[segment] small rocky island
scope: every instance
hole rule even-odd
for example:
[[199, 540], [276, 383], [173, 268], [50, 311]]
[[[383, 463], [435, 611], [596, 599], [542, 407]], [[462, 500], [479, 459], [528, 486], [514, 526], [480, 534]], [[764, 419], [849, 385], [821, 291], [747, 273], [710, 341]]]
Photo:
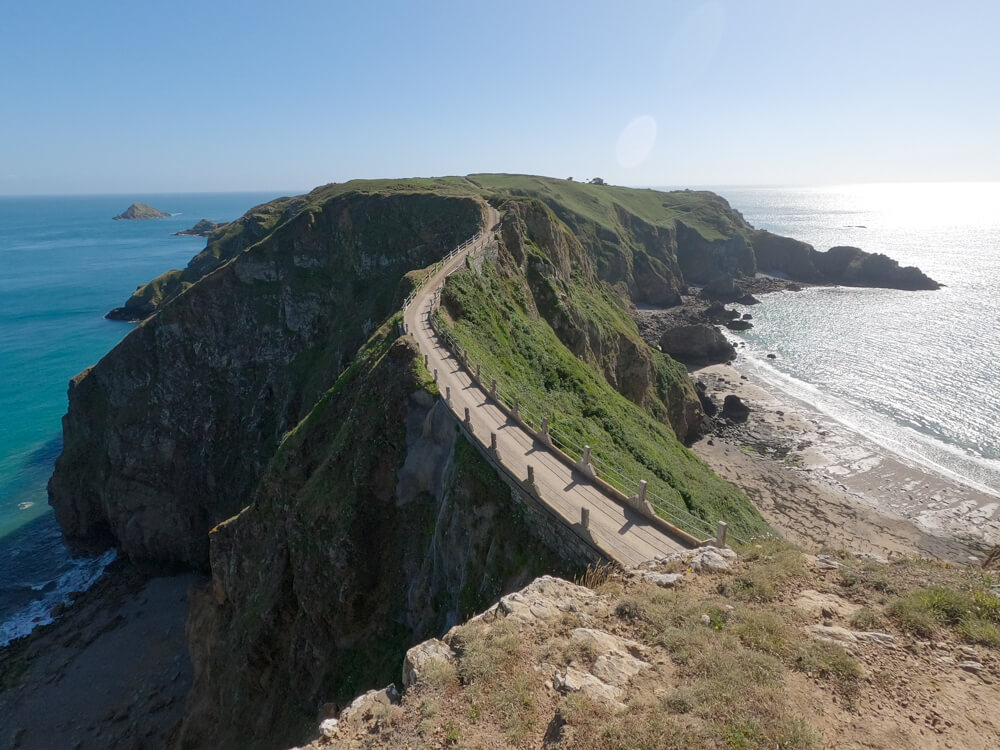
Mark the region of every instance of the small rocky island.
[[207, 219], [202, 219], [190, 228], [174, 233], [174, 236], [193, 236], [208, 237], [217, 230], [227, 226], [230, 222], [217, 223]]
[[134, 203], [122, 213], [113, 217], [113, 220], [142, 220], [168, 217], [172, 215], [143, 203]]

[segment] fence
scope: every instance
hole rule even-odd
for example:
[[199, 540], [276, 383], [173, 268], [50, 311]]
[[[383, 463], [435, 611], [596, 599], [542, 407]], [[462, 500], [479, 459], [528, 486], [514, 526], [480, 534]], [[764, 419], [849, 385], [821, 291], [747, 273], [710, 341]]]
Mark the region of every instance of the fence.
[[[429, 314], [431, 327], [472, 379], [507, 413], [522, 424], [557, 455], [561, 453], [574, 468], [578, 469], [623, 501], [642, 511], [646, 510], [643, 506], [648, 503], [655, 516], [653, 520], [661, 519], [669, 524], [691, 543], [704, 544], [706, 540], [724, 542], [728, 532], [725, 525], [716, 525], [691, 513], [685, 508], [648, 489], [648, 482], [628, 475], [594, 456], [589, 446], [575, 443], [559, 430], [550, 418], [542, 417], [523, 405], [517, 396], [504, 391], [499, 385], [501, 379], [497, 374], [478, 363], [473, 364], [452, 333], [434, 312], [438, 300], [437, 296]], [[734, 534], [727, 535], [741, 545], [746, 542]]]
[[[559, 431], [550, 418], [540, 416], [521, 404], [518, 397], [510, 394], [499, 387], [502, 377], [477, 363], [473, 365], [453, 334], [435, 313], [440, 303], [440, 290], [436, 290], [428, 313], [430, 326], [468, 374], [500, 407], [550, 448], [557, 457], [587, 475], [610, 494], [631, 505], [655, 522], [667, 523], [670, 532], [695, 545], [711, 542], [724, 543], [727, 536], [727, 525], [720, 521], [714, 529], [711, 522], [694, 515], [685, 508], [648, 489], [648, 482], [628, 475], [593, 455], [588, 445], [580, 446]], [[428, 279], [433, 278], [444, 265], [479, 241], [483, 236], [481, 232], [465, 241], [432, 267], [403, 303], [404, 313]], [[742, 545], [746, 541], [728, 532], [729, 537]]]

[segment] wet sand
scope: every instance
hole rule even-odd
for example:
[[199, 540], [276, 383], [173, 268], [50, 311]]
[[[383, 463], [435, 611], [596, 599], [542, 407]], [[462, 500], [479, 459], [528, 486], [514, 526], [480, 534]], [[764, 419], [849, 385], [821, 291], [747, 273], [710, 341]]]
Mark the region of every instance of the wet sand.
[[742, 487], [768, 521], [790, 539], [811, 548], [840, 548], [883, 556], [893, 553], [913, 554], [945, 560], [968, 562], [979, 559], [1000, 540], [1000, 498], [964, 485], [909, 462], [788, 395], [747, 378], [731, 365], [715, 365], [691, 371], [692, 377], [705, 383], [709, 394], [720, 406], [726, 394], [736, 394], [750, 406], [751, 414], [746, 424], [721, 428], [720, 434], [697, 442], [692, 449], [720, 475]]

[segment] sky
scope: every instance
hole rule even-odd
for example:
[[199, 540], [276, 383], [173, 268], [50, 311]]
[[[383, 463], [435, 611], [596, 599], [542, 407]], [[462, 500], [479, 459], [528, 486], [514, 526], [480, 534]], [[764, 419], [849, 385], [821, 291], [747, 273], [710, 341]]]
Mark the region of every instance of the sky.
[[512, 172], [603, 180], [624, 185], [804, 185], [879, 182], [1000, 180], [1000, 3], [992, 1], [651, 0], [450, 2], [329, 1], [149, 2], [3, 0], [0, 44], [0, 195], [265, 190], [299, 191], [352, 178]]

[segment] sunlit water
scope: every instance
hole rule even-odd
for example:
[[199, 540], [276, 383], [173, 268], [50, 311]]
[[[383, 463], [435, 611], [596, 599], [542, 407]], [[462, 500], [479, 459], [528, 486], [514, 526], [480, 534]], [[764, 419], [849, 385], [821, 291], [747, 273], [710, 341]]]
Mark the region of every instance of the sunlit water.
[[[50, 609], [70, 591], [87, 587], [111, 557], [89, 559], [68, 554], [47, 502], [45, 486], [61, 448], [60, 418], [66, 411], [66, 390], [70, 378], [105, 355], [132, 326], [102, 318], [109, 309], [122, 303], [136, 286], [171, 268], [181, 267], [206, 244], [203, 238], [170, 236], [202, 219], [231, 220], [275, 194], [196, 194], [192, 195], [0, 198], [0, 645], [28, 631], [35, 621], [46, 622]], [[150, 221], [110, 221], [137, 199], [178, 215]]]
[[977, 487], [1000, 495], [1000, 380], [995, 359], [1000, 349], [1000, 219], [1000, 183], [875, 185], [796, 189], [772, 188], [717, 188], [755, 226], [804, 240], [822, 251], [834, 245], [854, 245], [868, 251], [884, 253], [906, 265], [915, 265], [947, 287], [931, 293], [849, 288], [818, 288], [767, 295], [752, 309], [754, 329], [739, 335], [747, 342], [747, 356], [756, 373], [904, 456]]

